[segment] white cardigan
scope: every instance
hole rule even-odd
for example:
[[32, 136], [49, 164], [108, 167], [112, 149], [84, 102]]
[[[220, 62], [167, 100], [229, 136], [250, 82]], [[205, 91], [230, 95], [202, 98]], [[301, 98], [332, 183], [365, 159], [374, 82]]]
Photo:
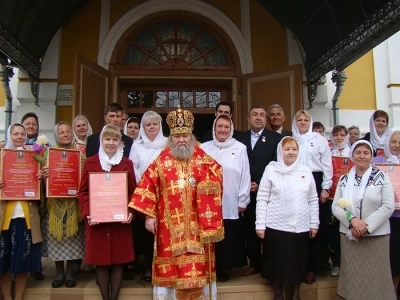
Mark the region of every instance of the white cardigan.
[[[283, 175], [275, 170], [272, 166], [268, 165], [265, 170], [259, 186], [257, 197], [256, 216], [256, 230], [261, 230], [266, 228], [266, 227], [282, 231], [297, 233], [307, 232], [311, 228], [318, 229], [319, 225], [319, 217], [318, 198], [316, 190], [315, 183], [311, 170], [306, 166], [302, 165], [295, 171], [288, 175]], [[281, 192], [284, 188], [292, 192], [285, 194], [295, 194], [295, 197], [287, 196], [287, 199], [281, 199]], [[291, 186], [284, 185], [283, 176], [290, 176]]]
[[[372, 173], [373, 180], [367, 185], [362, 202], [352, 204], [355, 210], [356, 217], [364, 220], [368, 225], [368, 230], [369, 234], [364, 235], [364, 237], [371, 236], [376, 236], [390, 234], [390, 227], [389, 220], [394, 210], [394, 193], [392, 185], [389, 178], [385, 172], [380, 171], [374, 167]], [[338, 200], [343, 197], [347, 181], [347, 174], [341, 177], [336, 190], [332, 207], [332, 211], [335, 216], [340, 222], [340, 232], [347, 233], [349, 226], [345, 210], [338, 205]], [[356, 179], [353, 191], [354, 194], [358, 194], [359, 187]]]
[[250, 201], [250, 192], [251, 182], [249, 162], [247, 154], [247, 150], [246, 146], [236, 140], [229, 148], [220, 148], [212, 141], [210, 141], [205, 143], [201, 144], [201, 148], [218, 162], [222, 166], [223, 174], [223, 192], [222, 201], [223, 219], [239, 219], [238, 207], [246, 208]]

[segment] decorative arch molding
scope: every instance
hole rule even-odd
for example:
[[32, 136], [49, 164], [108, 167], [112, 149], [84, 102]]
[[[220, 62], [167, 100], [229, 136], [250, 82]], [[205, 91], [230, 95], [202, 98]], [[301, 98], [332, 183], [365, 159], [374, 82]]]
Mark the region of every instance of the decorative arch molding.
[[138, 21], [147, 16], [158, 12], [175, 10], [187, 11], [199, 14], [209, 19], [219, 26], [230, 38], [236, 49], [240, 60], [242, 74], [253, 73], [253, 64], [251, 50], [243, 35], [235, 24], [225, 15], [221, 11], [206, 3], [198, 0], [167, 0], [150, 0], [133, 8], [120, 18], [109, 31], [100, 46], [98, 57], [98, 64], [104, 68], [108, 69], [113, 52], [116, 45], [124, 33], [134, 24]]

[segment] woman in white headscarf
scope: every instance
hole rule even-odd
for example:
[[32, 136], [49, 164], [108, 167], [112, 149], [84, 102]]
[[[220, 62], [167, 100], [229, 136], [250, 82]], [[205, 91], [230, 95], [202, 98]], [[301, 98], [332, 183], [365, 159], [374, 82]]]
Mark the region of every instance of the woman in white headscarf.
[[[127, 202], [130, 200], [136, 185], [134, 175], [132, 161], [127, 158], [123, 157], [123, 148], [121, 132], [119, 127], [113, 124], [109, 124], [104, 127], [100, 135], [100, 146], [98, 154], [91, 157], [86, 160], [78, 196], [82, 219], [85, 220], [86, 235], [85, 242], [85, 258], [87, 263], [96, 266], [98, 284], [102, 295], [103, 300], [117, 300], [118, 298], [123, 276], [123, 264], [133, 261], [134, 255], [132, 233], [132, 229], [130, 225], [133, 215], [133, 210], [129, 208], [128, 222], [95, 223], [90, 216], [89, 172], [101, 172], [106, 174], [116, 172], [127, 172], [128, 194]], [[110, 293], [110, 282], [111, 284], [111, 296]]]
[[[45, 215], [43, 219], [43, 235], [45, 235], [46, 245], [42, 250], [43, 256], [47, 256], [50, 260], [55, 261], [56, 269], [56, 277], [52, 284], [52, 288], [58, 288], [64, 285], [70, 288], [76, 286], [75, 274], [77, 265], [79, 265], [84, 255], [84, 227], [80, 219], [78, 199], [74, 196], [62, 198], [47, 198], [47, 202], [44, 207], [45, 211]], [[56, 142], [55, 148], [71, 149], [75, 149], [73, 133], [72, 129], [69, 123], [62, 121], [54, 126], [53, 131], [54, 139]], [[83, 170], [86, 157], [82, 152], [80, 155], [81, 161], [81, 169]], [[48, 175], [49, 170], [46, 166], [41, 169]], [[67, 260], [67, 266], [65, 271], [64, 261]]]
[[[400, 279], [400, 256], [398, 255], [400, 252], [400, 211], [397, 207], [389, 220], [390, 222], [390, 259], [391, 269], [393, 280], [395, 290], [397, 291], [399, 285]], [[384, 154], [376, 157], [372, 161], [373, 164], [400, 164], [400, 131], [394, 131], [386, 141], [384, 149]]]
[[91, 126], [88, 120], [85, 116], [81, 115], [77, 115], [74, 119], [72, 123], [73, 134], [74, 136], [75, 142], [80, 143], [86, 145], [88, 137], [93, 134], [93, 131]]
[[370, 119], [369, 125], [370, 131], [362, 139], [370, 142], [373, 148], [373, 157], [377, 156], [379, 150], [383, 150], [385, 146], [386, 141], [390, 136], [391, 131], [389, 127], [389, 116], [386, 111], [380, 110], [376, 110], [373, 114]]
[[299, 145], [294, 137], [284, 137], [278, 145], [277, 150], [278, 162], [270, 162], [265, 170], [258, 189], [256, 212], [256, 232], [259, 237], [264, 239], [263, 264], [261, 276], [273, 283], [275, 291], [275, 300], [284, 300], [282, 291], [283, 285], [291, 285], [291, 299], [299, 300], [300, 285], [304, 280], [304, 275], [307, 270], [307, 263], [309, 252], [309, 238], [314, 238], [317, 234], [319, 225], [318, 208], [318, 198], [313, 175], [310, 169], [301, 163]]
[[139, 134], [140, 126], [140, 122], [138, 118], [136, 117], [132, 117], [128, 118], [124, 126], [124, 131], [123, 129], [124, 134], [130, 137], [134, 141], [138, 138]]
[[245, 245], [243, 237], [238, 233], [242, 231], [239, 216], [246, 210], [247, 206], [250, 202], [250, 185], [251, 187], [249, 160], [247, 154], [246, 146], [233, 138], [234, 128], [232, 121], [227, 115], [220, 115], [215, 120], [213, 126], [213, 140], [205, 143], [201, 144], [201, 148], [218, 162], [223, 168], [223, 192], [222, 202], [225, 236], [224, 240], [215, 244], [216, 258], [216, 272], [217, 280], [221, 282], [225, 282], [229, 280], [228, 270], [235, 268], [240, 268], [247, 265], [247, 260], [245, 252]]
[[341, 266], [338, 289], [338, 295], [345, 299], [358, 300], [372, 300], [379, 299], [392, 300], [396, 299], [395, 291], [391, 282], [391, 276], [389, 254], [390, 228], [389, 219], [394, 209], [394, 191], [388, 175], [371, 165], [373, 148], [369, 141], [359, 140], [351, 146], [350, 157], [354, 165], [348, 174], [342, 176], [339, 181], [332, 206], [333, 213], [340, 222]]
[[[338, 220], [333, 216], [331, 207], [333, 201], [332, 196], [327, 202], [328, 206], [326, 212], [325, 218], [325, 222], [327, 225], [327, 242], [329, 253], [330, 258], [332, 262], [331, 276], [339, 276], [340, 272], [340, 245], [339, 224]], [[332, 150], [331, 149], [332, 156], [343, 157], [349, 157], [350, 150], [349, 141], [349, 134], [348, 130], [345, 126], [341, 125], [337, 125], [333, 127], [331, 134]]]
[[[12, 299], [12, 277], [14, 277], [15, 285], [15, 295], [13, 299], [22, 300], [25, 289], [26, 282], [30, 272], [37, 271], [35, 268], [40, 265], [41, 258], [40, 249], [40, 243], [42, 239], [40, 227], [39, 204], [40, 201], [34, 201], [0, 201], [0, 286], [4, 299]], [[26, 131], [23, 125], [18, 123], [13, 123], [8, 129], [7, 135], [8, 139], [4, 149], [23, 149], [27, 136]], [[0, 190], [3, 186], [3, 181], [0, 177]], [[39, 180], [42, 176], [42, 170], [37, 175]]]
[[[143, 116], [141, 120], [141, 124], [138, 137], [133, 144], [130, 152], [129, 159], [133, 160], [136, 182], [138, 183], [142, 175], [154, 159], [156, 159], [166, 144], [167, 138], [163, 136], [162, 125], [162, 119], [160, 115], [153, 111], [148, 111]], [[145, 221], [141, 218], [136, 218], [133, 223], [133, 234], [138, 242], [135, 245], [135, 255], [138, 259], [140, 255], [143, 255], [145, 259], [145, 269], [143, 273], [142, 279], [147, 282], [152, 282], [151, 270], [153, 257], [154, 235], [145, 229]]]
[[316, 270], [318, 266], [321, 267], [329, 266], [328, 262], [329, 258], [326, 240], [327, 234], [327, 227], [324, 220], [328, 206], [327, 201], [329, 197], [329, 191], [331, 187], [333, 173], [331, 153], [328, 142], [326, 139], [316, 132], [312, 132], [312, 118], [308, 111], [300, 110], [295, 114], [292, 126], [293, 137], [296, 139], [300, 147], [299, 157], [301, 164], [308, 166], [311, 170], [313, 174], [316, 186], [317, 193], [320, 199], [319, 212], [320, 225], [318, 233], [315, 239], [310, 240], [309, 262], [308, 273], [307, 271], [305, 282], [310, 284], [316, 281]]

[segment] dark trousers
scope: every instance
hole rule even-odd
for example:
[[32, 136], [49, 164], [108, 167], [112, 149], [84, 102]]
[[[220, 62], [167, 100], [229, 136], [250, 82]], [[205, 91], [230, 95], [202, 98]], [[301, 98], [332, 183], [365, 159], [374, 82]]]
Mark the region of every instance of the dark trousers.
[[251, 267], [259, 271], [261, 270], [262, 262], [262, 241], [256, 234], [255, 226], [256, 214], [256, 193], [251, 193], [251, 201], [247, 208], [247, 209], [244, 213], [244, 235], [246, 243], [246, 254], [250, 261], [250, 267]]
[[[329, 254], [327, 244], [327, 225], [325, 221], [325, 213], [329, 204], [330, 203], [323, 203], [319, 202], [319, 227], [317, 235], [312, 239], [310, 239], [310, 247], [309, 256], [308, 271], [315, 272], [318, 266], [322, 266], [326, 264], [329, 258]], [[323, 173], [321, 172], [313, 172], [314, 180], [315, 180], [318, 197], [320, 196], [322, 190], [321, 183], [322, 185]]]
[[137, 216], [132, 222], [132, 229], [134, 240], [134, 244], [135, 258], [138, 262], [140, 256], [143, 255], [145, 259], [145, 268], [151, 268], [152, 264], [154, 248], [154, 235], [150, 232], [146, 230], [145, 225], [145, 220]]

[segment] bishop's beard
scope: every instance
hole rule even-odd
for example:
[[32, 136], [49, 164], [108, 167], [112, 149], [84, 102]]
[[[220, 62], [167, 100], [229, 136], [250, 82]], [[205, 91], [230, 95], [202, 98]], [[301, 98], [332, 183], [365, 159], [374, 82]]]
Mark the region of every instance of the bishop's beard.
[[195, 149], [195, 145], [196, 139], [195, 141], [194, 135], [188, 144], [180, 144], [174, 145], [172, 141], [171, 136], [168, 140], [168, 146], [170, 149], [173, 156], [178, 160], [189, 160], [193, 155]]

